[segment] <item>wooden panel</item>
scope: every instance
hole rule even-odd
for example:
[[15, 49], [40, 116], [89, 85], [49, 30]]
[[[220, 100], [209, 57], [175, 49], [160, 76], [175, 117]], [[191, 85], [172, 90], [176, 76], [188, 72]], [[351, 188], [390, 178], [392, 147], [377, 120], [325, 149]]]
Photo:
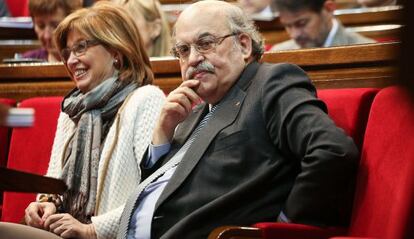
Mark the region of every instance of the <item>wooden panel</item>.
[[1, 63], [3, 59], [8, 58], [13, 58], [15, 53], [22, 53], [31, 50], [35, 49], [40, 48], [40, 44], [39, 41], [35, 40], [0, 40], [0, 61]]
[[[393, 84], [397, 70], [396, 64], [400, 43], [384, 43], [382, 44], [373, 44], [325, 48], [306, 49], [290, 51], [284, 51], [265, 54], [262, 61], [273, 63], [289, 62], [299, 65], [306, 71], [317, 88], [323, 89], [330, 88], [375, 87], [384, 87]], [[34, 64], [14, 65], [0, 65], [0, 97], [13, 98], [19, 100], [35, 96], [41, 96], [64, 95], [74, 87], [63, 64], [55, 64], [38, 63]], [[180, 66], [178, 60], [171, 57], [165, 58], [152, 58], [151, 62], [155, 77], [154, 85], [157, 85], [167, 93], [176, 88], [181, 82]]]

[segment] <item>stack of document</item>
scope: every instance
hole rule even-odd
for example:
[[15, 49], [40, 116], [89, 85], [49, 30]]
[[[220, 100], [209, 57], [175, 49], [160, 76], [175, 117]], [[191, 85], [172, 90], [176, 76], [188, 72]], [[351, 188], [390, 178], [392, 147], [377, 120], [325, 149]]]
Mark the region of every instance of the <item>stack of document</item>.
[[13, 127], [29, 127], [33, 125], [34, 121], [34, 112], [35, 112], [33, 108], [9, 108], [9, 113], [6, 120], [6, 126]]

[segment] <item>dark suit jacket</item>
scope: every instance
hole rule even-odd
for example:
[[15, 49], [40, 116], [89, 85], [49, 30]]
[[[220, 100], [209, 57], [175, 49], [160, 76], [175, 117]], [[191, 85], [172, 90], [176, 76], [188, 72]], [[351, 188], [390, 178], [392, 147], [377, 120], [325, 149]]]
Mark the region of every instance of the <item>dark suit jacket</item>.
[[[275, 221], [281, 210], [294, 222], [322, 225], [329, 225], [341, 223], [339, 215], [343, 205], [342, 198], [347, 198], [349, 185], [353, 178], [358, 156], [357, 150], [351, 138], [346, 136], [343, 131], [335, 126], [333, 122], [327, 115], [324, 103], [315, 98], [315, 89], [304, 72], [296, 66], [288, 64], [260, 64], [254, 61], [245, 69], [240, 78], [220, 103], [213, 116], [189, 149], [157, 202], [152, 224], [152, 238], [206, 238], [210, 231], [219, 225], [249, 225], [261, 221]], [[165, 163], [185, 141], [199, 121], [208, 106], [203, 105], [194, 110], [193, 114], [179, 126], [174, 137], [171, 152], [161, 160]]]

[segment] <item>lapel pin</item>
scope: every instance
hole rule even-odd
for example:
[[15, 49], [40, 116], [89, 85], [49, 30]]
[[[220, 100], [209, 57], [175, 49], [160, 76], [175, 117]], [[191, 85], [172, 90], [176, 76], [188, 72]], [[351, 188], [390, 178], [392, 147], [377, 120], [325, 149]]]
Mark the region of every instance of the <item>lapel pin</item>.
[[239, 106], [240, 105], [240, 101], [238, 101], [235, 105], [235, 106]]

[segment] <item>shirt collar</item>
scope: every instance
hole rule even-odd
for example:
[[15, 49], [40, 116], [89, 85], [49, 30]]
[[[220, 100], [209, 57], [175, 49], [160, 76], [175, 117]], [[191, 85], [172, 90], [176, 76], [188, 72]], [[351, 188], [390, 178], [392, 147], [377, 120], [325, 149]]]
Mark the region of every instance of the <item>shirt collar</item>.
[[338, 21], [334, 18], [332, 20], [332, 27], [323, 45], [323, 47], [328, 47], [332, 46], [333, 41], [334, 37], [338, 31], [339, 25]]

